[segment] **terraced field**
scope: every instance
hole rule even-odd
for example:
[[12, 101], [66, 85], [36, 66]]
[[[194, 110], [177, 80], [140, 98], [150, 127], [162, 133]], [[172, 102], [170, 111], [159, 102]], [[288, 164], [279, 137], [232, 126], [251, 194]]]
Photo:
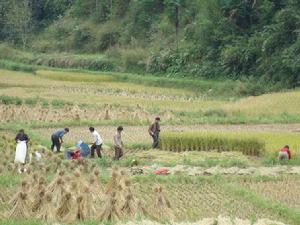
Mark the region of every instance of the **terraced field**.
[[[80, 180], [86, 184], [95, 168], [100, 170], [100, 176], [95, 180], [113, 189], [105, 193], [109, 199], [107, 207], [96, 202], [95, 206], [109, 218], [117, 196], [122, 204], [127, 201], [127, 212], [119, 216], [115, 214], [117, 220], [106, 222], [99, 218], [89, 221], [85, 218], [81, 224], [124, 224], [128, 216], [131, 220], [136, 221], [133, 211], [144, 212], [138, 224], [151, 224], [164, 222], [170, 220], [180, 224], [191, 222], [213, 225], [218, 220], [220, 225], [231, 225], [235, 220], [238, 225], [246, 224], [271, 225], [265, 218], [291, 225], [299, 225], [299, 176], [295, 175], [298, 170], [300, 149], [300, 124], [299, 91], [270, 94], [256, 97], [236, 98], [210, 95], [209, 82], [205, 90], [193, 89], [185, 87], [163, 87], [156, 83], [135, 82], [134, 84], [119, 78], [117, 74], [98, 74], [41, 70], [33, 74], [0, 70], [0, 137], [0, 151], [2, 155], [0, 169], [0, 216], [0, 224], [34, 224], [38, 225], [46, 223], [34, 212], [32, 218], [25, 218], [23, 214], [16, 218], [7, 217], [7, 213], [14, 209], [7, 202], [20, 188], [23, 179], [33, 179], [36, 175], [45, 177], [47, 187], [57, 176], [57, 170], [63, 169], [66, 173], [66, 188], [72, 193], [70, 177], [79, 177], [74, 171], [80, 171]], [[185, 131], [213, 133], [220, 136], [240, 138], [247, 137], [263, 141], [267, 151], [261, 156], [251, 156], [232, 151], [202, 151], [170, 152], [151, 149], [151, 138], [147, 132], [148, 126], [155, 116], [162, 117], [162, 132], [176, 131], [178, 135]], [[75, 161], [67, 161], [62, 154], [52, 154], [48, 149], [52, 132], [66, 126], [70, 127], [70, 133], [64, 137], [64, 148], [74, 147], [75, 143], [82, 139], [88, 143], [92, 141], [88, 126], [95, 126], [103, 137], [105, 145], [102, 159]], [[40, 151], [43, 156], [43, 164], [32, 163], [25, 166], [27, 173], [19, 174], [20, 165], [14, 164], [15, 143], [12, 139], [19, 128], [24, 128], [31, 138], [30, 151]], [[112, 138], [118, 125], [124, 125], [123, 140], [125, 144], [125, 156], [118, 162], [113, 161]], [[114, 167], [120, 168], [118, 175], [121, 181], [125, 176], [132, 184], [132, 194], [142, 202], [136, 201], [129, 207], [132, 197], [129, 193], [119, 195], [118, 190], [123, 190], [124, 183], [112, 183]], [[277, 151], [286, 144], [290, 145], [294, 158], [283, 167], [277, 159]], [[168, 166], [170, 174], [166, 176], [155, 175], [154, 171], [164, 166]], [[74, 204], [70, 214], [74, 221], [74, 211], [81, 207], [81, 199], [73, 198]], [[143, 170], [143, 174], [133, 175], [134, 168], [138, 171]], [[60, 225], [65, 223], [60, 219], [55, 219]], [[138, 165], [132, 168], [134, 158]], [[277, 173], [267, 173], [273, 170]], [[98, 195], [103, 197], [103, 192]]]

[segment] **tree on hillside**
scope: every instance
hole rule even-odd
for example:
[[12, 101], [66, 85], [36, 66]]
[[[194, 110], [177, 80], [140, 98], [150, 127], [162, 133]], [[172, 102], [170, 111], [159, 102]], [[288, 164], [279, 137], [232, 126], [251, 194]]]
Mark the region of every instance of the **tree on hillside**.
[[180, 24], [181, 22], [181, 14], [183, 14], [186, 9], [185, 8], [186, 4], [185, 0], [165, 0], [167, 14], [168, 18], [173, 26], [175, 27], [176, 48], [178, 50]]
[[10, 39], [16, 42], [21, 41], [23, 47], [24, 49], [27, 45], [30, 34], [32, 30], [32, 14], [30, 6], [28, 0], [13, 0], [11, 7], [7, 14], [7, 24], [6, 22], [7, 29]]

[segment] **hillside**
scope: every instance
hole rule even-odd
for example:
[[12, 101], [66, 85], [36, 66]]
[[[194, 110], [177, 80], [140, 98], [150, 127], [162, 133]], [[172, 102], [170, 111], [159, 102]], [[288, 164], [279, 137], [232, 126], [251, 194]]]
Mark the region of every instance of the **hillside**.
[[[0, 40], [10, 45], [30, 53], [24, 55], [16, 61], [39, 65], [45, 61], [51, 66], [57, 66], [57, 61], [70, 67], [77, 64], [78, 58], [84, 62], [78, 66], [86, 69], [146, 73], [157, 73], [177, 77], [220, 79], [238, 79], [249, 82], [263, 84], [248, 94], [260, 94], [267, 91], [277, 90], [283, 88], [293, 88], [299, 85], [299, 54], [300, 2], [295, 0], [213, 0], [209, 1], [203, 0], [97, 0], [65, 0], [61, 1], [33, 0], [23, 0], [19, 1], [1, 0], [0, 5]], [[1, 58], [13, 60], [17, 58], [2, 51]]]

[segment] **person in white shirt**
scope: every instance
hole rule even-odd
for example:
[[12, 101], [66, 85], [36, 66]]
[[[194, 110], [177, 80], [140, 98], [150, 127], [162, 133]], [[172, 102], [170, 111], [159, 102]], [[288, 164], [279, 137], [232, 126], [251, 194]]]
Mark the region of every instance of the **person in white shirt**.
[[124, 152], [123, 148], [124, 146], [122, 141], [122, 137], [121, 134], [123, 130], [123, 127], [121, 126], [120, 125], [117, 129], [117, 131], [115, 135], [114, 134], [115, 155], [114, 160], [118, 160], [123, 156]]
[[91, 158], [94, 158], [95, 156], [95, 149], [99, 158], [103, 158], [102, 157], [101, 153], [103, 141], [100, 135], [95, 129], [94, 127], [90, 127], [89, 130], [91, 133], [93, 138], [93, 142], [91, 148]]

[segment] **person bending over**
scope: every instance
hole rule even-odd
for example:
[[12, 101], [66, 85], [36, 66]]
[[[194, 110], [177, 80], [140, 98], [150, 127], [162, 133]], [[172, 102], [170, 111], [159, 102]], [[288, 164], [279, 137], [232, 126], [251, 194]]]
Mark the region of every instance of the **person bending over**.
[[279, 151], [278, 155], [278, 159], [281, 160], [289, 160], [293, 157], [291, 157], [291, 152], [288, 145], [285, 145], [287, 146], [283, 146], [285, 147]]
[[51, 137], [52, 144], [51, 146], [51, 150], [54, 151], [54, 147], [56, 147], [56, 151], [59, 152], [60, 152], [61, 145], [63, 142], [63, 136], [69, 132], [69, 128], [66, 128], [62, 130], [59, 130], [53, 133]]

